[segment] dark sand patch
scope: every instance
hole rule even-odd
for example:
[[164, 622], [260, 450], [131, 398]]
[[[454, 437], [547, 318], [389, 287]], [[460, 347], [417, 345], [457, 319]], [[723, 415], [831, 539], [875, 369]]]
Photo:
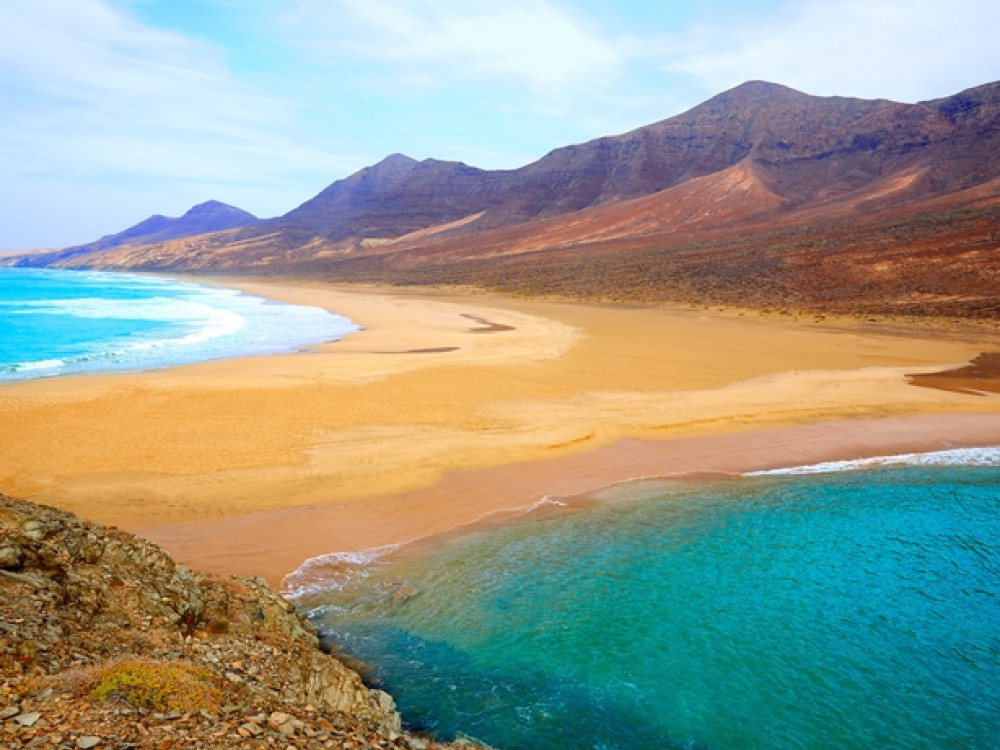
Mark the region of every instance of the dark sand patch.
[[908, 382], [913, 385], [966, 394], [981, 395], [988, 393], [1000, 393], [1000, 352], [984, 352], [972, 360], [969, 364], [949, 370], [933, 373], [907, 375]]
[[480, 325], [480, 327], [468, 329], [472, 333], [491, 333], [516, 330], [514, 326], [495, 323], [484, 318], [468, 314], [462, 314], [462, 317], [472, 320]]
[[460, 347], [454, 346], [444, 346], [440, 347], [433, 347], [413, 349], [398, 351], [386, 351], [376, 352], [379, 354], [414, 354], [437, 353], [445, 353], [457, 351], [461, 348]]

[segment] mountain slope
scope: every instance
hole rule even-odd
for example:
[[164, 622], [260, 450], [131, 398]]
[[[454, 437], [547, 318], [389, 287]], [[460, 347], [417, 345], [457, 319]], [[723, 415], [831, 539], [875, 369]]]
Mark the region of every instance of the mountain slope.
[[832, 199], [883, 180], [889, 175], [923, 166], [929, 173], [914, 194], [931, 194], [966, 188], [998, 173], [996, 117], [1000, 94], [995, 83], [940, 101], [911, 104], [832, 97], [813, 97], [779, 85], [755, 81], [725, 92], [683, 114], [627, 133], [557, 149], [539, 160], [517, 170], [485, 171], [460, 163], [430, 159], [419, 162], [398, 153], [333, 184], [288, 214], [237, 234], [238, 241], [271, 234], [270, 248], [285, 250], [318, 239], [324, 244], [389, 239], [476, 216], [451, 232], [472, 233], [573, 213], [607, 203], [645, 196], [727, 169], [749, 159], [771, 173], [771, 188], [788, 208]]
[[438, 224], [453, 221], [478, 210], [484, 202], [483, 194], [492, 180], [491, 173], [461, 164], [428, 159], [420, 162], [400, 154], [394, 154], [381, 161], [329, 186], [315, 197], [274, 222], [273, 226], [289, 231], [321, 236], [332, 241], [352, 237], [359, 238], [397, 236]]
[[[938, 102], [910, 104], [831, 97], [812, 97], [776, 84], [750, 82], [713, 98], [686, 113], [637, 130], [555, 150], [538, 161], [513, 171], [485, 172], [445, 162], [425, 162], [399, 179], [389, 191], [351, 191], [353, 201], [363, 206], [388, 205], [395, 218], [404, 213], [411, 217], [408, 232], [482, 212], [482, 216], [462, 231], [469, 232], [571, 213], [610, 202], [645, 196], [734, 166], [750, 158], [773, 174], [773, 191], [795, 206], [838, 197], [884, 179], [888, 175], [924, 164], [932, 171], [922, 189], [925, 194], [966, 188], [997, 175], [1000, 140], [996, 127], [1000, 87], [993, 83]], [[402, 233], [390, 222], [370, 221], [363, 236], [395, 237]], [[324, 231], [321, 235], [335, 240], [358, 234], [345, 229], [337, 232]], [[327, 189], [331, 193], [349, 189], [348, 180]], [[430, 195], [437, 210], [420, 214]], [[322, 194], [308, 204], [313, 211], [327, 198]], [[284, 219], [299, 218], [294, 211]]]
[[21, 258], [17, 266], [42, 266], [55, 264], [72, 258], [89, 255], [125, 245], [143, 245], [256, 224], [261, 221], [250, 213], [218, 201], [211, 200], [194, 206], [182, 216], [177, 218], [155, 215], [121, 232], [105, 236], [94, 242], [47, 253], [41, 253]]
[[173, 218], [156, 215], [118, 234], [107, 236], [91, 244], [96, 250], [127, 244], [137, 244], [161, 241], [253, 224], [259, 221], [255, 216], [238, 208], [213, 200], [194, 206], [181, 217]]
[[[242, 229], [225, 242], [260, 241], [272, 250], [285, 251], [311, 244], [327, 249], [345, 242], [359, 249], [363, 240], [389, 240], [426, 229], [461, 222], [448, 233], [477, 234], [485, 230], [570, 214], [605, 204], [649, 195], [750, 162], [766, 179], [769, 191], [779, 197], [772, 210], [788, 210], [834, 200], [884, 183], [894, 175], [922, 173], [906, 193], [882, 194], [882, 200], [902, 201], [964, 189], [1000, 175], [1000, 84], [988, 84], [939, 101], [911, 104], [832, 97], [813, 97], [779, 85], [756, 81], [729, 90], [683, 114], [630, 132], [558, 149], [517, 171], [484, 171], [459, 163], [429, 159], [419, 162], [397, 153], [334, 184], [284, 216]], [[152, 244], [183, 235], [146, 230], [140, 241], [138, 227], [85, 247], [87, 253], [121, 244]], [[734, 212], [721, 209], [720, 217]]]

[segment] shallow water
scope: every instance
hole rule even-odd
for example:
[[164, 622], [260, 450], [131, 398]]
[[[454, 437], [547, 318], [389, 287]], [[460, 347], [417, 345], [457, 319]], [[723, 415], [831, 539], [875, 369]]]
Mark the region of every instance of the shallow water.
[[[375, 667], [372, 676], [395, 695], [406, 720], [449, 738], [459, 731], [503, 748], [995, 748], [1000, 727], [1000, 468], [993, 466], [909, 466], [756, 477], [697, 484], [646, 482], [609, 490], [585, 510], [451, 538], [422, 553], [343, 558], [321, 592], [301, 596], [330, 643]], [[998, 462], [995, 448], [985, 461]]]
[[154, 278], [112, 273], [0, 268], [0, 382], [67, 374], [134, 371], [228, 357], [291, 352], [308, 345], [333, 340], [358, 329], [350, 320], [317, 308], [276, 303], [236, 291]]

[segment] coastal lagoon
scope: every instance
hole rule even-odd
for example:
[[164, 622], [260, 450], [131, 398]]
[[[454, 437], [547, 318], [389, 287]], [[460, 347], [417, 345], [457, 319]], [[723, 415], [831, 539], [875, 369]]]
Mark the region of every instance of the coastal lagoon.
[[337, 339], [358, 329], [350, 320], [319, 308], [277, 303], [237, 291], [153, 277], [99, 272], [0, 268], [0, 382], [70, 374], [119, 372], [158, 369], [174, 365], [230, 357], [291, 352], [312, 344]]
[[880, 461], [855, 462], [704, 481], [642, 481], [583, 498], [548, 499], [518, 522], [447, 537], [415, 550], [408, 546], [315, 559], [287, 580], [332, 646], [372, 666], [370, 677], [396, 697], [405, 718], [444, 737], [465, 733], [506, 750], [574, 748], [832, 749], [849, 747], [912, 748], [994, 748], [1000, 720], [1000, 449], [974, 449]]

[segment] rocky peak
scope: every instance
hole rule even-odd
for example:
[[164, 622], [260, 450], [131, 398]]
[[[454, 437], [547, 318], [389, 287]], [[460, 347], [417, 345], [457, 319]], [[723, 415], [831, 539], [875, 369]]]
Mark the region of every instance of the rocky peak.
[[420, 162], [404, 154], [398, 152], [389, 155], [368, 169], [381, 171], [383, 173], [394, 173], [401, 174], [407, 172]]
[[711, 98], [689, 111], [688, 115], [715, 114], [727, 112], [753, 110], [769, 107], [780, 106], [784, 107], [801, 105], [813, 97], [786, 86], [761, 80], [754, 80], [742, 84], [719, 94]]
[[488, 183], [490, 174], [458, 162], [429, 159], [418, 161], [401, 154], [393, 154], [379, 162], [330, 185], [316, 196], [276, 221], [274, 226], [296, 229], [303, 228], [312, 233], [336, 240], [352, 237], [395, 237], [430, 226], [456, 220], [483, 209], [484, 182]]
[[331, 188], [341, 184], [362, 186], [368, 192], [379, 192], [399, 183], [421, 163], [401, 153], [395, 153], [376, 163], [360, 170], [338, 183], [334, 183]]
[[256, 217], [251, 213], [216, 200], [210, 200], [193, 206], [180, 219], [211, 219], [222, 221], [229, 219], [241, 220], [236, 225], [256, 221]]

